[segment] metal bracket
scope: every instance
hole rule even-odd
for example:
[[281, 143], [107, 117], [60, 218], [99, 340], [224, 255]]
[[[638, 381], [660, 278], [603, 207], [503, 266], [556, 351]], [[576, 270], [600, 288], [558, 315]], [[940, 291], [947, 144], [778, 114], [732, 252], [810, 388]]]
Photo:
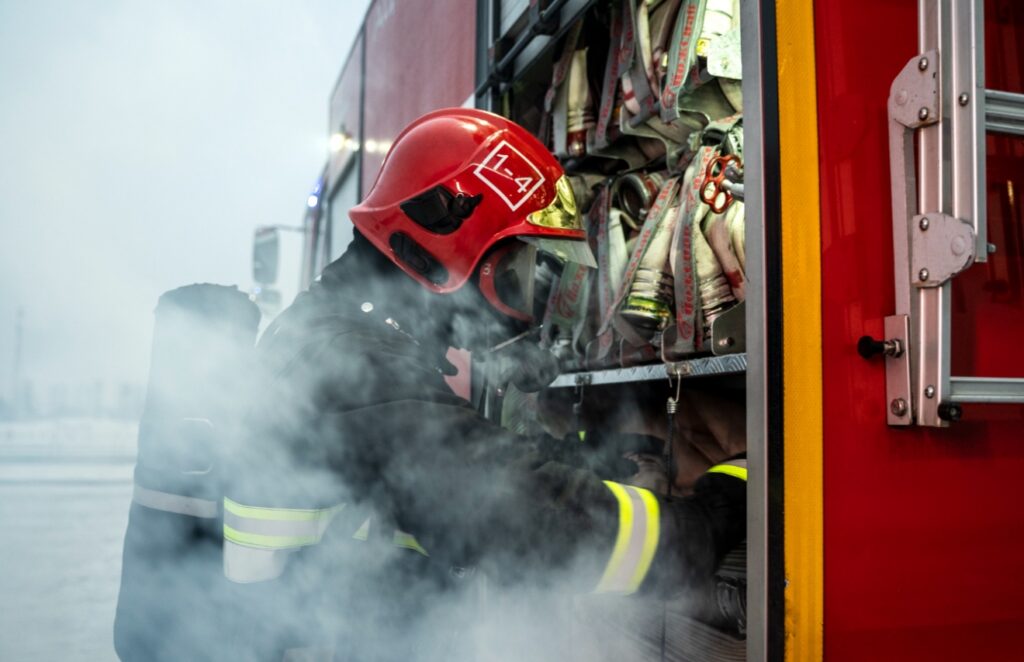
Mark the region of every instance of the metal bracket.
[[717, 356], [731, 354], [742, 353], [746, 351], [746, 345], [745, 302], [741, 302], [719, 315], [711, 324], [711, 345], [712, 353]]
[[593, 378], [591, 373], [579, 373], [574, 376], [574, 385], [577, 387], [583, 387], [592, 384]]
[[975, 236], [973, 226], [969, 223], [942, 213], [930, 213], [914, 217], [910, 248], [911, 272], [915, 287], [938, 287], [966, 269], [974, 263], [975, 251]]
[[909, 352], [905, 351], [909, 337], [909, 317], [905, 315], [894, 315], [885, 318], [884, 324], [886, 341], [896, 341], [901, 351], [885, 354], [887, 398], [889, 405], [887, 413], [887, 424], [895, 426], [908, 426], [914, 422], [914, 413], [912, 405]]
[[910, 270], [910, 238], [912, 218], [918, 210], [918, 175], [915, 165], [915, 151], [914, 130], [939, 122], [941, 105], [940, 90], [940, 65], [937, 50], [930, 50], [910, 59], [892, 82], [888, 103], [890, 172], [892, 193], [893, 245], [896, 282], [896, 314], [911, 314], [912, 277]]
[[888, 106], [890, 118], [907, 128], [912, 129], [938, 122], [941, 118], [940, 75], [940, 63], [937, 50], [931, 50], [910, 59], [891, 84]]
[[[934, 240], [923, 239], [923, 246], [912, 248], [912, 235], [922, 234], [917, 216], [922, 203], [919, 187], [931, 183], [932, 171], [923, 167], [919, 170], [914, 150], [922, 150], [922, 164], [930, 163], [932, 154], [925, 150], [933, 144], [924, 140], [923, 134], [938, 131], [942, 113], [941, 92], [942, 70], [938, 50], [931, 48], [910, 59], [892, 82], [888, 101], [890, 170], [892, 194], [893, 245], [896, 314], [886, 319], [886, 339], [900, 339], [904, 350], [903, 357], [886, 357], [887, 400], [887, 421], [892, 425], [908, 425], [930, 418], [930, 413], [921, 410], [920, 382], [935, 383], [932, 374], [920, 375], [921, 367], [918, 356], [922, 348], [919, 318], [922, 310], [919, 293], [931, 295], [940, 289], [913, 287], [922, 274], [926, 283], [931, 279], [930, 265], [912, 272], [912, 252], [921, 262], [928, 263], [929, 249]], [[915, 133], [921, 133], [920, 140], [915, 141]], [[943, 270], [937, 261], [937, 274]], [[930, 270], [923, 275], [921, 269]]]

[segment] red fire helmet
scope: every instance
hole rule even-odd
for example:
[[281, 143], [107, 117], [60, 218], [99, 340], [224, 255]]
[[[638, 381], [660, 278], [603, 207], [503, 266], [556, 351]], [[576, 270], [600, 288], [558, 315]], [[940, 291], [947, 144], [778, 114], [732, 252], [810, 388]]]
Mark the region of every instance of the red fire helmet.
[[348, 212], [357, 229], [406, 273], [434, 292], [451, 293], [464, 285], [488, 250], [504, 239], [518, 237], [571, 260], [593, 262], [572, 191], [559, 163], [547, 149], [522, 127], [498, 115], [476, 109], [452, 108], [433, 111], [414, 121], [396, 138], [366, 199]]

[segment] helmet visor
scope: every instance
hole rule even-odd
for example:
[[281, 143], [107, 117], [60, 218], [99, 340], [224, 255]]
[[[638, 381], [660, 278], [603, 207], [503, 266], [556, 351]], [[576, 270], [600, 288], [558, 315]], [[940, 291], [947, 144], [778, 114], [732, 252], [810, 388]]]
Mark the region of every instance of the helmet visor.
[[526, 219], [529, 223], [539, 227], [572, 230], [583, 230], [582, 221], [579, 214], [571, 185], [567, 177], [563, 174], [556, 183], [556, 197], [546, 208], [530, 213]]
[[508, 316], [521, 321], [532, 321], [534, 301], [533, 289], [537, 250], [534, 246], [518, 242], [511, 242], [491, 252], [481, 263], [479, 284], [481, 293], [495, 309]]
[[596, 260], [586, 240], [578, 239], [568, 239], [548, 237], [522, 236], [518, 238], [529, 244], [536, 246], [538, 250], [554, 256], [562, 262], [574, 262], [590, 268], [597, 268]]

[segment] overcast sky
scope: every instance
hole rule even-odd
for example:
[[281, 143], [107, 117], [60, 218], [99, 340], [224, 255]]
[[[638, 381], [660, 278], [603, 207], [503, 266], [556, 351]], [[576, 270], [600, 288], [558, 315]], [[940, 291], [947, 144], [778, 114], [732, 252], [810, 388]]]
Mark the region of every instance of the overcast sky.
[[0, 0], [0, 324], [0, 399], [10, 393], [16, 309], [26, 310], [22, 373], [42, 389], [54, 381], [145, 381], [153, 306], [161, 292], [183, 284], [204, 281], [250, 287], [251, 234], [255, 224], [299, 223], [307, 195], [326, 158], [328, 98], [369, 0], [92, 0]]

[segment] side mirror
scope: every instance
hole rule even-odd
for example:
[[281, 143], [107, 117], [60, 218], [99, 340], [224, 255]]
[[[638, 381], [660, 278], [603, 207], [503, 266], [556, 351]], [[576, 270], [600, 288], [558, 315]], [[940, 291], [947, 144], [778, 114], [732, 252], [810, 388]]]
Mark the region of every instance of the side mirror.
[[257, 286], [252, 293], [252, 300], [257, 304], [264, 319], [273, 319], [282, 310], [283, 297], [279, 290]]
[[278, 228], [262, 226], [255, 229], [253, 243], [253, 278], [255, 282], [264, 285], [270, 285], [276, 283], [278, 276], [278, 267], [280, 248]]

